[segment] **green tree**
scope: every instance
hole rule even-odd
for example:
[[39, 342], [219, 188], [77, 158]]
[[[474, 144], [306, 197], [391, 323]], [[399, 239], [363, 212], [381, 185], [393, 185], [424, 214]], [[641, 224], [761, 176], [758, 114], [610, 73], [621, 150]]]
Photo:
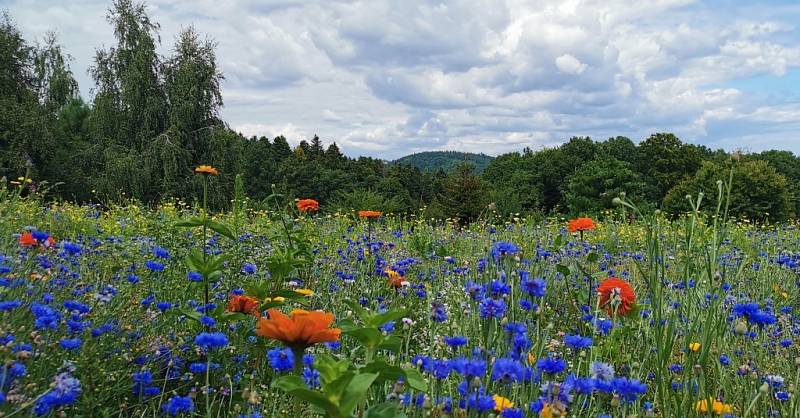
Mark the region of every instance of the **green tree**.
[[596, 213], [613, 207], [613, 199], [619, 196], [621, 192], [625, 192], [630, 199], [641, 201], [647, 194], [647, 184], [641, 180], [641, 176], [633, 170], [631, 164], [610, 157], [596, 159], [584, 165], [570, 177], [567, 183], [565, 201], [572, 215], [576, 215]]
[[474, 166], [468, 163], [459, 166], [449, 175], [442, 191], [438, 197], [438, 201], [444, 208], [448, 217], [452, 217], [463, 223], [467, 223], [475, 220], [485, 210], [488, 203], [488, 196], [486, 188], [481, 179], [474, 174]]
[[661, 201], [671, 189], [683, 180], [693, 175], [697, 170], [702, 162], [702, 152], [696, 147], [685, 144], [673, 134], [665, 133], [658, 133], [652, 135], [638, 146], [638, 160], [635, 167], [637, 171], [641, 172], [649, 183], [657, 188], [658, 193], [656, 197], [656, 201]]
[[[730, 215], [749, 219], [783, 221], [794, 215], [788, 180], [765, 161], [748, 161], [733, 165], [733, 183], [730, 195]], [[702, 209], [709, 214], [714, 212], [718, 202], [718, 181], [728, 181], [731, 163], [721, 164], [705, 161], [693, 177], [683, 181], [670, 191], [664, 200], [664, 210], [673, 214], [689, 211], [691, 207], [686, 196], [692, 196], [696, 199], [699, 192], [704, 194]]]

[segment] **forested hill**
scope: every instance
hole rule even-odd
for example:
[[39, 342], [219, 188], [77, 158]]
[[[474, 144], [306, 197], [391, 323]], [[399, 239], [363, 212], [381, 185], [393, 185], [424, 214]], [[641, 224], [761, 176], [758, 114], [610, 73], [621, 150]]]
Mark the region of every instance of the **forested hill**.
[[422, 152], [408, 155], [393, 161], [392, 164], [407, 164], [418, 168], [423, 171], [438, 171], [441, 167], [446, 173], [464, 162], [473, 164], [477, 173], [481, 172], [487, 167], [494, 157], [483, 154], [468, 153], [453, 151], [433, 151], [429, 152]]

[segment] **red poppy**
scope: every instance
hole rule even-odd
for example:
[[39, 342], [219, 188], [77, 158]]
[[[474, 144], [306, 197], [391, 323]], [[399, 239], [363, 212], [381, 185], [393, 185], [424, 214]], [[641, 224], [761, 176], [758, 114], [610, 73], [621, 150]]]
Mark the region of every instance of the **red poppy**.
[[30, 247], [36, 246], [37, 242], [33, 237], [32, 233], [28, 232], [26, 232], [19, 237], [19, 244], [23, 246]]
[[367, 210], [363, 210], [358, 212], [358, 216], [362, 218], [376, 218], [380, 217], [382, 213], [378, 211]]
[[312, 199], [301, 199], [296, 202], [297, 207], [299, 211], [304, 213], [311, 212], [315, 212], [319, 210], [319, 204], [316, 200]]
[[600, 306], [605, 308], [606, 312], [610, 315], [615, 314], [614, 310], [616, 307], [616, 315], [623, 316], [628, 313], [636, 302], [636, 296], [634, 291], [628, 282], [615, 277], [610, 277], [599, 284], [597, 291], [599, 295], [599, 300]]
[[577, 218], [569, 221], [568, 228], [568, 232], [573, 233], [579, 231], [588, 231], [595, 230], [596, 227], [593, 220], [587, 217], [583, 217], [581, 218]]
[[226, 311], [231, 312], [238, 312], [260, 317], [261, 315], [258, 309], [260, 305], [259, 301], [255, 298], [249, 296], [239, 295], [231, 295], [231, 296], [226, 307]]

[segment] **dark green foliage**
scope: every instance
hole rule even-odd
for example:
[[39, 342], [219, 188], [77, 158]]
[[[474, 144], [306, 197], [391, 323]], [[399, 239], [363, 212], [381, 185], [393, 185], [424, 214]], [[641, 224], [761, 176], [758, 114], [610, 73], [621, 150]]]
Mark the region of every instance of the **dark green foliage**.
[[[759, 220], [784, 221], [795, 214], [788, 180], [776, 171], [768, 162], [756, 160], [733, 164], [733, 183], [731, 189], [729, 213], [733, 216]], [[722, 164], [706, 161], [693, 177], [685, 180], [669, 192], [664, 201], [664, 209], [671, 213], [678, 213], [692, 210], [687, 196], [697, 199], [698, 193], [703, 192], [704, 198], [700, 209], [712, 214], [716, 209], [718, 202], [718, 181], [726, 182], [730, 175], [731, 163]]]
[[443, 170], [448, 173], [464, 162], [473, 164], [476, 173], [481, 173], [494, 158], [484, 154], [479, 154], [451, 151], [431, 151], [411, 154], [400, 158], [392, 162], [392, 164], [399, 164], [410, 165], [418, 168], [423, 171], [432, 171]]
[[633, 169], [631, 164], [611, 157], [601, 157], [585, 164], [575, 173], [571, 176], [567, 184], [565, 200], [570, 213], [576, 216], [587, 213], [597, 213], [605, 209], [613, 208], [612, 200], [623, 192], [632, 200], [642, 202], [649, 195], [648, 186]]

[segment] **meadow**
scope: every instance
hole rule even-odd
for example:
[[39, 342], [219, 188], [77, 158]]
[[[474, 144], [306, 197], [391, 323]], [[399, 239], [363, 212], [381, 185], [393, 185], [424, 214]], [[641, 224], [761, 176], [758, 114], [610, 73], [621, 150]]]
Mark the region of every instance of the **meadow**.
[[[23, 194], [25, 179], [0, 192], [0, 416], [137, 417], [164, 416], [231, 417], [581, 417], [800, 416], [795, 391], [799, 376], [797, 293], [800, 233], [794, 224], [756, 224], [727, 218], [723, 202], [711, 217], [697, 210], [673, 220], [657, 213], [641, 213], [627, 200], [594, 219], [538, 218], [503, 219], [488, 213], [472, 224], [368, 212], [330, 213], [312, 200], [295, 201], [278, 194], [256, 203], [237, 193], [228, 212], [206, 213], [203, 202], [100, 206], [48, 202]], [[216, 181], [213, 172], [200, 170], [205, 183]], [[719, 185], [722, 203], [728, 183]]]

